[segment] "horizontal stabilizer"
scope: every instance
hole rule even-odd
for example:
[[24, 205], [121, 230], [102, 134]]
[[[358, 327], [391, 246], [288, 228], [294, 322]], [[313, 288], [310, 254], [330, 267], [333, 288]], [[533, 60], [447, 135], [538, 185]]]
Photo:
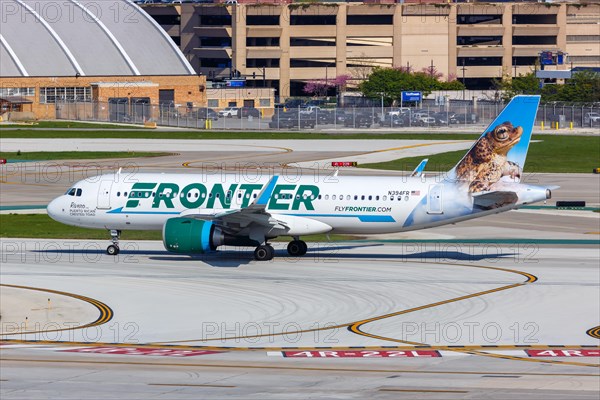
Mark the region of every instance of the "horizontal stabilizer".
[[491, 192], [487, 192], [473, 195], [474, 201], [474, 205], [479, 207], [483, 209], [491, 209], [503, 207], [510, 204], [516, 204], [518, 197], [516, 193], [511, 191], [495, 191]]

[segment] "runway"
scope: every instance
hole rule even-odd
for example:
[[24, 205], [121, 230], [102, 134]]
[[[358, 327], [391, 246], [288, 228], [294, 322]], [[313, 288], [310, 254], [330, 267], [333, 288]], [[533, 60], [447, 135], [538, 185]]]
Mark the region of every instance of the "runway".
[[[159, 241], [121, 242], [122, 253], [113, 258], [103, 253], [108, 241], [1, 238], [0, 297], [0, 395], [3, 399], [24, 398], [254, 398], [259, 399], [352, 398], [530, 398], [535, 399], [598, 398], [600, 387], [598, 332], [600, 324], [599, 214], [589, 210], [558, 210], [552, 206], [555, 200], [585, 200], [591, 207], [600, 204], [600, 178], [591, 174], [538, 174], [525, 176], [526, 181], [561, 185], [549, 204], [422, 231], [373, 237], [355, 241], [310, 243], [308, 255], [299, 259], [287, 256], [284, 242], [275, 242], [276, 258], [270, 262], [254, 262], [250, 249], [224, 248], [218, 253], [195, 257], [168, 254]], [[208, 160], [232, 169], [246, 154], [260, 165], [281, 169], [292, 163], [318, 162], [338, 157], [396, 157], [397, 152], [424, 151], [419, 143], [374, 143], [359, 149], [334, 140], [314, 152], [303, 143], [288, 143], [287, 150], [246, 151], [235, 148], [187, 148], [176, 156], [135, 160], [138, 169], [146, 171], [166, 169], [184, 173], [195, 172]], [[79, 179], [89, 162], [62, 162], [57, 179], [42, 178], [45, 163], [4, 170], [0, 205], [4, 207], [43, 203], [66, 189], [72, 179]], [[339, 172], [351, 174], [376, 174], [380, 172], [354, 169]]]

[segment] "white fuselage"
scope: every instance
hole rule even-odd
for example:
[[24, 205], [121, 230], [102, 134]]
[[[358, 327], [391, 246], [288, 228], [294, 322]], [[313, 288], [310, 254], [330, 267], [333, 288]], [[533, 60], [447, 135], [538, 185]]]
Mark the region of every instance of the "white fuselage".
[[[475, 209], [470, 195], [457, 187], [455, 183], [442, 180], [438, 177], [369, 177], [347, 176], [279, 176], [273, 192], [269, 196], [265, 211], [286, 224], [286, 229], [275, 229], [270, 235], [302, 235], [328, 232], [362, 234], [388, 233], [432, 227], [511, 209], [521, 204], [545, 199], [545, 189], [519, 184], [523, 192], [535, 191], [511, 206], [489, 210]], [[116, 174], [93, 177], [77, 183], [64, 195], [52, 201], [48, 207], [49, 216], [60, 222], [81, 227], [115, 230], [160, 230], [169, 218], [189, 216], [205, 216], [209, 218], [216, 214], [247, 207], [257, 199], [272, 176], [247, 177], [242, 174], [203, 175], [138, 173], [134, 175]]]

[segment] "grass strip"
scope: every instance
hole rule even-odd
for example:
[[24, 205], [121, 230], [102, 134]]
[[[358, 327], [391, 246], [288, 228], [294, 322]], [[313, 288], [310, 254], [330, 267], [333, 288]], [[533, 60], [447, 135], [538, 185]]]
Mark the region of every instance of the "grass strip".
[[[51, 239], [109, 240], [110, 236], [107, 230], [99, 229], [89, 229], [65, 225], [53, 220], [46, 214], [0, 214], [0, 237], [5, 238], [28, 238]], [[122, 232], [121, 240], [162, 240], [162, 235], [161, 231], [149, 231], [130, 230]], [[308, 242], [348, 241], [363, 238], [358, 236], [333, 234], [328, 239], [326, 234], [303, 236], [302, 239]], [[280, 237], [277, 241], [287, 242], [290, 239], [286, 237]]]
[[69, 151], [67, 152], [0, 152], [0, 158], [6, 159], [12, 162], [17, 162], [21, 160], [28, 161], [34, 160], [38, 161], [53, 160], [87, 159], [101, 159], [124, 158], [156, 157], [173, 155], [173, 153], [163, 152], [136, 152], [132, 151], [128, 152], [114, 152], [100, 151], [96, 152], [76, 151]]
[[[559, 136], [544, 136], [531, 143], [525, 165], [524, 171], [530, 173], [589, 173], [600, 165], [600, 136], [579, 136], [575, 137]], [[358, 167], [375, 169], [412, 171], [425, 157], [429, 159], [426, 171], [442, 172], [450, 170], [467, 153], [462, 150], [436, 154], [427, 156], [409, 157], [386, 162], [367, 164], [363, 164]]]

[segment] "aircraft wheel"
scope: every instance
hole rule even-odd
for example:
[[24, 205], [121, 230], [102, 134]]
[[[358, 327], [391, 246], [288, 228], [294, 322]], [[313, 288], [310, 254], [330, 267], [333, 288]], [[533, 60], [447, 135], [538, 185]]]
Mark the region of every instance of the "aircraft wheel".
[[109, 245], [106, 250], [107, 255], [111, 255], [115, 256], [119, 254], [120, 250], [118, 246], [114, 245]]
[[307, 250], [307, 246], [305, 242], [301, 240], [293, 240], [288, 244], [287, 249], [288, 253], [292, 256], [302, 256], [306, 254]]
[[268, 261], [274, 258], [274, 249], [272, 246], [268, 245], [261, 245], [256, 248], [254, 252], [254, 256], [255, 260], [260, 261]]

